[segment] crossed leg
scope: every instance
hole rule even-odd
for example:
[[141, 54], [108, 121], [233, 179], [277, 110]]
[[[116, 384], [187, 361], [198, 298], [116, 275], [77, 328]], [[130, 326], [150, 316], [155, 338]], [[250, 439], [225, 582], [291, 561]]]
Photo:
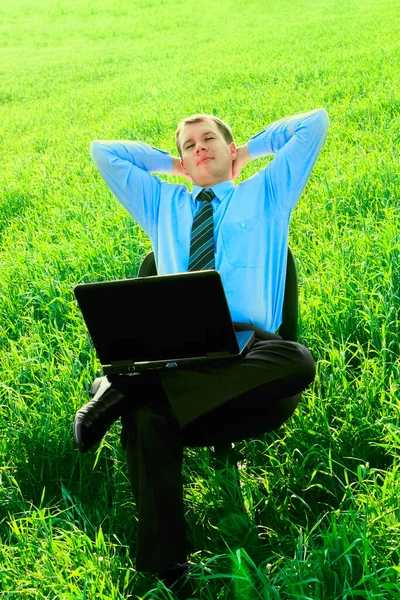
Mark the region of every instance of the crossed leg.
[[[121, 438], [126, 450], [129, 475], [139, 515], [137, 538], [136, 568], [140, 571], [159, 572], [185, 560], [187, 555], [182, 480], [183, 446], [203, 446], [214, 445], [220, 442], [240, 440], [258, 436], [280, 426], [294, 412], [303, 391], [315, 377], [315, 365], [309, 351], [298, 343], [273, 341], [256, 343], [252, 354], [241, 361], [240, 374], [246, 373], [246, 363], [249, 374], [245, 389], [227, 399], [224, 403], [182, 427], [177, 420], [161, 383], [154, 384], [151, 399], [145, 403], [127, 402], [122, 419], [123, 430]], [[233, 377], [235, 365], [227, 365], [220, 370], [221, 384], [226, 383], [230, 369]], [[141, 389], [136, 384], [134, 394], [143, 397], [146, 393], [146, 388]], [[257, 383], [251, 388], [251, 379]], [[243, 376], [237, 380], [243, 383]]]

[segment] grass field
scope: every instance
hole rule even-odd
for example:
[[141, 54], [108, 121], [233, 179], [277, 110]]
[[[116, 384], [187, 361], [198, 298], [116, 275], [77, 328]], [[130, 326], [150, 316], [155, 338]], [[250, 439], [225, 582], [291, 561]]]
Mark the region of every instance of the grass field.
[[[185, 501], [188, 535], [196, 550], [191, 558], [198, 566], [194, 597], [202, 599], [338, 600], [347, 598], [400, 598], [400, 517], [399, 328], [400, 286], [399, 177], [400, 1], [356, 0], [209, 2], [150, 0], [110, 2], [103, 0], [2, 0], [0, 7], [0, 364], [0, 599], [147, 599], [157, 580], [135, 571], [129, 550], [135, 548], [136, 514], [116, 424], [97, 451], [81, 457], [74, 445], [71, 428], [75, 411], [88, 400], [88, 388], [99, 366], [74, 299], [73, 288], [78, 282], [133, 277], [151, 244], [103, 184], [88, 154], [92, 139], [138, 139], [175, 154], [174, 133], [178, 120], [193, 112], [213, 112], [230, 123], [239, 145], [277, 118], [322, 107], [327, 110], [331, 123], [326, 144], [292, 218], [290, 243], [297, 259], [300, 284], [300, 341], [310, 348], [317, 362], [317, 376], [292, 419], [278, 431], [259, 439], [240, 442], [240, 480], [246, 510], [240, 510], [230, 478], [211, 468], [209, 448], [186, 449], [184, 463]], [[240, 176], [243, 180], [267, 164], [268, 159], [249, 163]], [[174, 598], [160, 583], [153, 598]]]

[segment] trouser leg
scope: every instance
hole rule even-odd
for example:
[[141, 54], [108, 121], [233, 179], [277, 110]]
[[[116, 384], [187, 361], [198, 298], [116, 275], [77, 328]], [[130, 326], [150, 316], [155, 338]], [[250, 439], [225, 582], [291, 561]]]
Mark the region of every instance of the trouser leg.
[[247, 392], [193, 421], [182, 430], [182, 441], [184, 446], [214, 446], [222, 443], [239, 441], [251, 438], [256, 438], [271, 430], [275, 430], [290, 418], [301, 399], [301, 393], [282, 398], [274, 398], [271, 392], [271, 385], [266, 385]]
[[[296, 407], [301, 394], [283, 399], [276, 399], [273, 410], [266, 409], [265, 390], [255, 389], [229, 402], [220, 409], [202, 417], [181, 431], [169, 408], [166, 398], [160, 397], [122, 416], [125, 433], [128, 472], [138, 512], [136, 567], [138, 571], [159, 572], [187, 559], [186, 527], [183, 499], [182, 464], [184, 446], [203, 446], [214, 445], [220, 442], [257, 436], [277, 427], [287, 419]], [[256, 414], [244, 420], [240, 412], [245, 407]]]
[[122, 419], [125, 432], [126, 452], [129, 476], [136, 503], [138, 515], [136, 566], [138, 571], [159, 572], [187, 559], [186, 536], [186, 524], [184, 514], [182, 476], [183, 445], [179, 426], [170, 412], [167, 400], [160, 385], [158, 395], [150, 402], [123, 415]]
[[[182, 482], [182, 458], [184, 445], [214, 445], [219, 442], [257, 436], [277, 427], [292, 414], [300, 398], [300, 394], [314, 377], [315, 367], [310, 354], [298, 345], [276, 344], [270, 347], [259, 345], [254, 349], [251, 363], [246, 366], [246, 376], [250, 377], [250, 370], [258, 381], [252, 388], [234, 395], [222, 405], [197, 418], [190, 424], [182, 427], [173, 412], [161, 385], [154, 382], [152, 390], [147, 390], [147, 395], [154, 399], [141, 406], [136, 402], [122, 417], [123, 428], [122, 440], [126, 447], [129, 476], [137, 506], [139, 520], [138, 525], [136, 566], [139, 571], [161, 571], [186, 559], [186, 538]], [[264, 367], [266, 376], [260, 377], [260, 371]], [[192, 398], [188, 396], [187, 401], [192, 402]]]
[[[220, 406], [202, 415], [182, 428], [183, 444], [189, 446], [195, 446], [214, 445], [219, 443], [236, 441], [259, 436], [269, 431], [277, 428], [291, 416], [301, 398], [302, 393], [315, 377], [315, 364], [309, 351], [304, 347], [298, 344], [281, 344], [277, 346], [275, 352], [271, 354], [271, 344], [264, 345], [260, 344], [257, 352], [253, 353], [252, 363], [247, 364], [251, 367], [255, 363], [259, 369], [263, 356], [266, 360], [265, 382], [239, 394]], [[293, 354], [297, 356], [296, 360], [291, 359]]]
[[[213, 411], [236, 397], [261, 386], [268, 385], [268, 391], [272, 392], [276, 388], [280, 397], [296, 394], [303, 390], [315, 377], [315, 364], [310, 352], [301, 344], [281, 340], [263, 341], [257, 340], [245, 357], [234, 362], [187, 368], [160, 374], [160, 378], [166, 392], [174, 415], [182, 428], [204, 415]], [[281, 393], [287, 384], [293, 384], [294, 391]], [[296, 382], [300, 383], [296, 390]]]

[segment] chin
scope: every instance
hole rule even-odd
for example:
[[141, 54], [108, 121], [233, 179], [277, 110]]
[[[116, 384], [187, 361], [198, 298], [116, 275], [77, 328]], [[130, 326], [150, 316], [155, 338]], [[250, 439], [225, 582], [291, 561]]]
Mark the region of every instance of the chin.
[[196, 185], [202, 187], [210, 187], [214, 184], [209, 181], [197, 180], [198, 181], [193, 180], [193, 185]]

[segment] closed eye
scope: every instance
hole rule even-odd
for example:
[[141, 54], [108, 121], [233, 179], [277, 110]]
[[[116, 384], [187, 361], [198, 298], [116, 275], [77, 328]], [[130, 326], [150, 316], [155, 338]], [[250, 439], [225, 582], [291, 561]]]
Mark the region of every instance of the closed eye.
[[[215, 139], [214, 136], [210, 136], [212, 137], [206, 137], [205, 140], [207, 141]], [[194, 146], [193, 142], [192, 144], [186, 146], [186, 150], [189, 149]]]

